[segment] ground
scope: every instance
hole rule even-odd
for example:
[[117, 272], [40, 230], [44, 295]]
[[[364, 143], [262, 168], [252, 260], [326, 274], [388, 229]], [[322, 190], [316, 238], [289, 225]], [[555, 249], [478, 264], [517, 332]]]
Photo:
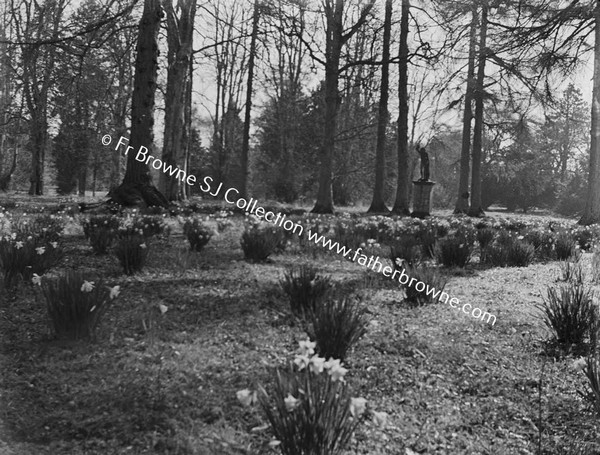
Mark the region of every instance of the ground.
[[[265, 265], [245, 262], [239, 243], [243, 218], [236, 217], [234, 226], [212, 239], [202, 252], [189, 255], [179, 228], [167, 238], [151, 242], [149, 267], [137, 276], [125, 277], [113, 256], [94, 256], [78, 224], [73, 222], [64, 238], [67, 259], [60, 268], [87, 271], [91, 279], [121, 286], [121, 294], [106, 313], [95, 343], [52, 342], [39, 289], [32, 285], [22, 286], [16, 296], [0, 296], [0, 455], [49, 454], [275, 454], [267, 445], [271, 437], [266, 421], [258, 409], [243, 407], [236, 398], [236, 391], [262, 384], [268, 387], [273, 369], [291, 359], [299, 341], [307, 337], [290, 315], [289, 306], [277, 283], [287, 265], [311, 261], [342, 286], [361, 294], [370, 319], [369, 330], [348, 358], [348, 381], [354, 396], [367, 397], [370, 408], [390, 414], [384, 428], [367, 421], [356, 433], [347, 454], [600, 454], [599, 420], [576, 392], [584, 387], [584, 375], [571, 367], [574, 355], [550, 356], [544, 347], [549, 335], [540, 321], [535, 305], [541, 303], [547, 285], [555, 284], [559, 269], [558, 262], [538, 263], [526, 268], [509, 268], [449, 270], [448, 294], [498, 316], [494, 327], [443, 304], [414, 308], [404, 306], [398, 284], [331, 253], [280, 253]], [[582, 260], [590, 268], [590, 252]]]

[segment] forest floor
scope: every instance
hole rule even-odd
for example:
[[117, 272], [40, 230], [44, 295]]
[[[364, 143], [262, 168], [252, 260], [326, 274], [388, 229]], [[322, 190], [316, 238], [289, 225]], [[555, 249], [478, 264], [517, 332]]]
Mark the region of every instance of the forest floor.
[[[368, 422], [358, 428], [347, 454], [600, 454], [600, 422], [576, 392], [584, 386], [584, 375], [571, 367], [575, 356], [552, 357], [544, 347], [549, 335], [536, 315], [547, 285], [555, 284], [559, 270], [558, 262], [538, 263], [526, 268], [479, 268], [475, 263], [464, 270], [448, 270], [447, 293], [497, 316], [494, 327], [441, 303], [413, 309], [402, 304], [403, 293], [395, 282], [331, 253], [280, 253], [265, 264], [246, 263], [239, 243], [243, 218], [237, 216], [233, 227], [212, 239], [201, 253], [189, 255], [181, 230], [151, 242], [149, 264], [145, 271], [132, 277], [124, 276], [114, 256], [94, 256], [78, 225], [72, 225], [63, 239], [66, 256], [61, 268], [89, 272], [90, 279], [121, 287], [121, 294], [104, 315], [96, 343], [50, 341], [45, 309], [38, 288], [23, 285], [15, 296], [0, 295], [0, 455], [58, 454], [274, 454], [267, 445], [271, 437], [266, 421], [257, 409], [241, 407], [235, 391], [268, 384], [273, 370], [292, 358], [299, 342], [307, 337], [290, 315], [289, 304], [277, 284], [287, 265], [309, 261], [331, 276], [339, 285], [363, 295], [370, 322], [368, 332], [346, 361], [352, 395], [365, 397], [372, 409], [390, 414], [384, 428]], [[589, 269], [591, 254], [582, 255]]]

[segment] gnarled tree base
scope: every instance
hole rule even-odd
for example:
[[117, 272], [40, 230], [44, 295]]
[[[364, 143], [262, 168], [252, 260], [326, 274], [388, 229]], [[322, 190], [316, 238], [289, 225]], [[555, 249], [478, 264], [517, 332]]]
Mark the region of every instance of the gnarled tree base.
[[82, 212], [87, 210], [94, 209], [111, 204], [117, 204], [124, 207], [159, 207], [168, 208], [170, 204], [164, 195], [154, 186], [150, 184], [144, 184], [124, 183], [119, 186], [109, 191], [108, 195], [109, 199], [103, 202], [91, 204], [80, 203], [80, 209]]
[[600, 214], [586, 214], [582, 216], [582, 217], [578, 222], [577, 224], [584, 226], [588, 226], [592, 224], [600, 223]]
[[480, 208], [471, 208], [467, 213], [469, 217], [483, 217], [485, 216], [485, 212]]
[[382, 214], [386, 215], [390, 214], [390, 211], [385, 204], [385, 203], [381, 202], [379, 203], [373, 202], [367, 211], [367, 213], [374, 214]]
[[166, 198], [155, 186], [148, 184], [124, 183], [108, 192], [109, 201], [123, 206], [130, 207], [134, 206], [139, 207], [148, 207], [157, 206], [166, 208], [169, 206], [169, 202]]
[[332, 214], [334, 213], [332, 204], [320, 204], [318, 202], [312, 210], [311, 213], [322, 214]]

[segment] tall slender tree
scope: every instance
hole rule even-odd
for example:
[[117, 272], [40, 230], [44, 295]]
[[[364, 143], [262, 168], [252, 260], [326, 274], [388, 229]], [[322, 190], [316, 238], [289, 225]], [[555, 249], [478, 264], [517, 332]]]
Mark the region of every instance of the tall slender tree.
[[246, 93], [245, 113], [241, 155], [241, 170], [240, 195], [245, 198], [248, 194], [248, 176], [249, 172], [248, 165], [250, 128], [253, 92], [254, 72], [257, 49], [257, 42], [260, 13], [260, 5], [259, 0], [254, 0], [253, 16], [252, 23], [251, 38], [248, 59], [248, 71]]
[[472, 104], [473, 96], [475, 85], [475, 64], [477, 52], [477, 35], [478, 13], [477, 3], [474, 0], [471, 13], [471, 18], [467, 75], [467, 84], [464, 99], [463, 122], [460, 164], [459, 182], [457, 199], [454, 211], [455, 214], [467, 213], [469, 206], [469, 184], [471, 140], [471, 126], [473, 117]]
[[[194, 20], [196, 9], [196, 0], [178, 0], [175, 8], [172, 0], [163, 0], [162, 4], [166, 13], [167, 25], [168, 57], [168, 67], [165, 110], [165, 122], [162, 161], [174, 167], [185, 168], [185, 156], [191, 125], [187, 120], [186, 111], [187, 95], [191, 88], [190, 62], [192, 58], [192, 48], [194, 25]], [[172, 200], [181, 199], [183, 195], [182, 188], [184, 184], [178, 179], [161, 172], [159, 179], [159, 187], [167, 199]]]
[[600, 222], [600, 0], [595, 1], [593, 17], [595, 30], [594, 33], [595, 40], [594, 49], [593, 92], [592, 90], [590, 157], [590, 163], [588, 183], [588, 189], [584, 213], [579, 223], [587, 225]]
[[386, 0], [385, 7], [385, 12], [382, 49], [382, 63], [380, 95], [378, 117], [376, 152], [374, 189], [372, 202], [368, 212], [383, 213], [390, 212], [385, 203], [384, 193], [385, 177], [385, 154], [388, 122], [389, 118], [388, 107], [390, 46], [390, 42], [392, 15], [392, 0]]
[[398, 86], [399, 100], [398, 133], [397, 140], [398, 164], [397, 162], [398, 169], [396, 195], [393, 212], [402, 215], [409, 215], [409, 166], [408, 143], [408, 119], [409, 115], [408, 98], [408, 63], [409, 57], [408, 40], [410, 5], [408, 0], [402, 0], [402, 12], [400, 27], [400, 37], [398, 67], [399, 67], [399, 82]]
[[314, 213], [333, 213], [332, 177], [338, 109], [340, 102], [338, 88], [340, 69], [340, 64], [342, 48], [366, 21], [376, 1], [370, 0], [364, 5], [356, 22], [346, 29], [344, 21], [347, 4], [346, 0], [325, 0], [324, 4], [326, 20], [325, 73], [324, 95], [325, 99], [324, 119], [323, 126], [324, 132], [321, 153], [321, 164], [319, 178], [319, 183], [316, 203], [312, 211]]
[[481, 193], [481, 170], [484, 120], [485, 70], [487, 55], [486, 43], [487, 39], [488, 7], [487, 0], [483, 0], [481, 7], [481, 17], [480, 28], [477, 77], [474, 95], [475, 101], [475, 119], [473, 135], [472, 162], [471, 187], [471, 199], [468, 214], [471, 216], [480, 216], [484, 214], [482, 206]]

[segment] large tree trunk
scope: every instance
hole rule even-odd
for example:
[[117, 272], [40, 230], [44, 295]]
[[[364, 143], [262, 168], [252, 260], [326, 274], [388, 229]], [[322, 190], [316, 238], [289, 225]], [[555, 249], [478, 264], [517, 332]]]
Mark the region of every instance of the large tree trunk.
[[245, 114], [241, 155], [241, 172], [240, 195], [245, 198], [248, 194], [248, 181], [249, 171], [248, 167], [249, 145], [249, 136], [252, 104], [254, 72], [259, 19], [260, 12], [259, 9], [259, 0], [254, 0], [253, 18], [250, 47], [248, 61], [248, 74], [246, 94]]
[[600, 0], [597, 0], [594, 13], [595, 21], [595, 36], [594, 59], [593, 85], [592, 102], [591, 123], [590, 164], [587, 196], [585, 210], [579, 224], [588, 225], [600, 222], [600, 164], [599, 160], [600, 132]]
[[481, 18], [478, 62], [477, 83], [474, 96], [475, 98], [475, 117], [472, 158], [471, 193], [471, 203], [469, 208], [468, 215], [477, 217], [484, 215], [481, 198], [481, 172], [483, 129], [484, 101], [484, 91], [486, 52], [487, 24], [487, 5], [483, 4], [482, 7]]
[[0, 191], [8, 191], [9, 189], [12, 176], [16, 169], [18, 152], [18, 147], [15, 147], [11, 165], [10, 168], [6, 174], [0, 173]]
[[388, 109], [389, 73], [390, 45], [391, 24], [392, 10], [392, 0], [386, 0], [383, 39], [382, 64], [382, 73], [378, 120], [375, 172], [375, 183], [372, 203], [367, 212], [376, 213], [388, 213], [389, 211], [385, 203], [384, 193], [385, 175], [385, 163], [386, 135], [389, 116]]
[[460, 165], [460, 173], [457, 200], [454, 211], [455, 214], [467, 213], [469, 206], [469, 185], [470, 163], [471, 127], [472, 117], [473, 119], [472, 104], [475, 81], [475, 68], [478, 14], [476, 1], [473, 3], [471, 24], [467, 76], [467, 84], [464, 101], [463, 126]]
[[344, 0], [336, 0], [334, 10], [327, 13], [327, 29], [325, 81], [325, 109], [323, 123], [323, 144], [321, 150], [321, 158], [318, 190], [316, 203], [312, 211], [314, 213], [333, 213], [332, 177], [336, 130], [337, 126], [337, 118], [340, 100], [338, 89], [340, 59], [342, 44]]
[[43, 177], [44, 171], [45, 154], [48, 146], [47, 117], [46, 106], [41, 107], [39, 112], [35, 112], [31, 121], [30, 133], [31, 139], [31, 146], [32, 154], [31, 159], [30, 182], [29, 195], [43, 195], [44, 187]]
[[142, 146], [152, 150], [154, 120], [153, 116], [158, 62], [158, 49], [157, 40], [162, 14], [159, 0], [145, 0], [143, 13], [140, 21], [132, 101], [132, 124], [129, 145], [134, 148], [127, 156], [127, 166], [125, 175], [121, 185], [109, 193], [112, 200], [123, 205], [168, 206], [168, 200], [154, 187], [149, 169], [145, 163], [135, 159], [137, 150]]
[[86, 162], [82, 167], [79, 172], [78, 181], [78, 195], [81, 196], [85, 196], [86, 189], [87, 185], [87, 160]]
[[399, 86], [398, 84], [399, 98], [398, 135], [397, 143], [398, 167], [396, 197], [393, 209], [394, 213], [402, 215], [410, 215], [409, 202], [409, 166], [408, 143], [408, 115], [409, 111], [408, 104], [408, 42], [407, 44], [408, 30], [409, 9], [410, 7], [409, 0], [402, 0], [402, 12], [400, 30], [399, 61]]
[[[191, 83], [189, 66], [192, 55], [193, 29], [196, 6], [196, 0], [178, 0], [177, 8], [181, 14], [178, 18], [173, 5], [173, 0], [163, 0], [163, 6], [166, 12], [167, 20], [168, 66], [165, 112], [165, 125], [162, 158], [163, 163], [184, 169], [186, 144], [189, 133], [185, 112], [189, 84]], [[169, 201], [180, 199], [182, 192], [179, 186], [186, 185], [176, 178], [161, 172], [159, 179], [159, 187]]]

